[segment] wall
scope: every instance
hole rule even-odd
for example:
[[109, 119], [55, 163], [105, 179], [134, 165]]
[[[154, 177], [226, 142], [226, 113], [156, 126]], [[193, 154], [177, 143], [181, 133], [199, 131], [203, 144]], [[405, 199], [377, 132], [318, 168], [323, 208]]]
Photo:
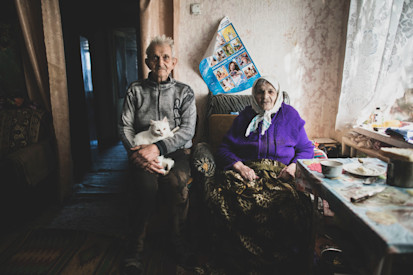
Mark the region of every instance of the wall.
[[[244, 0], [229, 1], [207, 0], [180, 0], [180, 18], [178, 48], [178, 55], [179, 61], [175, 72], [180, 81], [190, 84], [195, 91], [199, 117], [198, 138], [202, 138], [204, 134], [203, 123], [208, 89], [200, 75], [198, 67], [206, 49], [214, 35], [220, 21], [225, 16], [229, 17], [262, 75], [273, 74], [279, 79], [282, 90], [288, 91], [291, 99], [291, 103], [300, 113], [306, 122], [306, 129], [309, 137], [337, 137], [334, 128], [340, 92], [342, 67], [344, 58], [345, 38], [349, 0], [314, 0], [310, 1], [298, 0], [285, 1], [277, 0], [258, 1]], [[202, 15], [190, 15], [190, 3], [201, 3]], [[240, 93], [244, 94], [251, 92], [248, 90]]]

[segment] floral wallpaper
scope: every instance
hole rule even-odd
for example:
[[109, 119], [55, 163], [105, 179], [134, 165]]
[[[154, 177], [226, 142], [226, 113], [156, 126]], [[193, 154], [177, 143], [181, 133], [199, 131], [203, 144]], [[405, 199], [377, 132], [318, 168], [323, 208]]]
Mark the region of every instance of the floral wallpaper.
[[[180, 0], [180, 20], [178, 46], [178, 64], [175, 70], [175, 75], [179, 80], [189, 84], [194, 90], [196, 94], [199, 120], [197, 134], [197, 138], [203, 139], [205, 106], [207, 102], [208, 89], [200, 75], [198, 67], [211, 40], [214, 36], [220, 21], [225, 15], [229, 17], [262, 75], [267, 75], [271, 74], [278, 78], [282, 90], [288, 91], [291, 101], [291, 105], [295, 107], [306, 122], [306, 131], [310, 138], [323, 137], [337, 138], [334, 128], [340, 93], [342, 69], [344, 57], [346, 30], [349, 4], [350, 0], [313, 0], [309, 1], [299, 0], [284, 1], [280, 0], [253, 1], [247, 0], [228, 1], [224, 0], [197, 0], [201, 5], [201, 15], [190, 15], [190, 5], [193, 0]], [[246, 90], [239, 94], [249, 94], [251, 90]]]

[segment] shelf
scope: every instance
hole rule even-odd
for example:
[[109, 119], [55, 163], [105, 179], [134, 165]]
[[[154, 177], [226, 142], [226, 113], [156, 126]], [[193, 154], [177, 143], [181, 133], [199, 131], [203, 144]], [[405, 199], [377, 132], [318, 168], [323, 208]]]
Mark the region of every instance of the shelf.
[[393, 137], [381, 131], [374, 131], [373, 129], [362, 127], [357, 127], [352, 130], [355, 132], [385, 143], [395, 147], [404, 148], [413, 148], [413, 144], [411, 144], [400, 138]]
[[342, 137], [342, 154], [344, 155], [348, 155], [351, 157], [356, 157], [358, 151], [362, 152], [368, 155], [368, 156], [377, 158], [383, 160], [381, 161], [389, 162], [390, 160], [389, 158], [381, 154], [379, 150], [370, 149], [357, 146], [356, 144], [347, 137], [343, 136], [345, 137]]

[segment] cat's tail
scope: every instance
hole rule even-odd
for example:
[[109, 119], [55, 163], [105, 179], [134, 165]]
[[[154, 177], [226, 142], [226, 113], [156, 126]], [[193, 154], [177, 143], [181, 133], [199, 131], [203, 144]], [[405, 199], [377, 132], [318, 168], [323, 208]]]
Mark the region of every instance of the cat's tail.
[[178, 126], [173, 129], [172, 130], [173, 134], [174, 133], [179, 130], [180, 127]]

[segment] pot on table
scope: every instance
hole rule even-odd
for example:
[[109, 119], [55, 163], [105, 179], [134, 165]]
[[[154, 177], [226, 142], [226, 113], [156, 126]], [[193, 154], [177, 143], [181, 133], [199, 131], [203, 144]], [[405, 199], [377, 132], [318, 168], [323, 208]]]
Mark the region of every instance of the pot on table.
[[396, 186], [398, 187], [409, 188], [413, 187], [413, 162], [393, 159], [391, 159], [387, 167], [387, 178], [386, 183], [390, 185]]

